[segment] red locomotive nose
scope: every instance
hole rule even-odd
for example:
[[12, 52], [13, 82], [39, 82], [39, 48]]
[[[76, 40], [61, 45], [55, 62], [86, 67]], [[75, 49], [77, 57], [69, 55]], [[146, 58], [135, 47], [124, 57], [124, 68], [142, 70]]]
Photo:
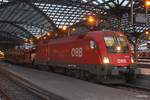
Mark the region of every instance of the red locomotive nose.
[[108, 54], [108, 56], [110, 60], [110, 64], [114, 65], [112, 66], [117, 66], [124, 67], [128, 66], [134, 62], [133, 60], [128, 53], [126, 54]]

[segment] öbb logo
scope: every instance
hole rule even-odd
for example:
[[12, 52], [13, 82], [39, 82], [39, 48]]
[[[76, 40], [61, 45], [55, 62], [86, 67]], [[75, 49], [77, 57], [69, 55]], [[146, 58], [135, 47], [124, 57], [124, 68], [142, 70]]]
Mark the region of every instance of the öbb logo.
[[71, 56], [74, 57], [82, 57], [83, 55], [83, 48], [72, 48], [71, 51]]

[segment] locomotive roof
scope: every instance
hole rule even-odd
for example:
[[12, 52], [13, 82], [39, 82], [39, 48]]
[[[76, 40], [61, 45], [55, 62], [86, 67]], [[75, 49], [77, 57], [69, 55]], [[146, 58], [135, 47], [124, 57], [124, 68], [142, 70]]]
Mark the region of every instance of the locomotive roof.
[[103, 31], [99, 31], [89, 32], [87, 33], [91, 34], [95, 33], [95, 35], [100, 34], [104, 36], [105, 35], [113, 35], [122, 36], [123, 34], [123, 32], [115, 31], [105, 30]]
[[68, 37], [62, 37], [54, 39], [47, 40], [43, 40], [38, 43], [44, 44], [49, 42], [52, 43], [56, 43], [60, 42], [71, 41], [75, 39], [81, 39], [86, 37], [90, 37], [105, 36], [115, 36], [113, 35], [118, 36], [123, 36], [123, 33], [121, 32], [115, 31], [111, 31], [107, 30], [109, 31], [92, 31], [84, 33], [85, 34], [72, 35]]

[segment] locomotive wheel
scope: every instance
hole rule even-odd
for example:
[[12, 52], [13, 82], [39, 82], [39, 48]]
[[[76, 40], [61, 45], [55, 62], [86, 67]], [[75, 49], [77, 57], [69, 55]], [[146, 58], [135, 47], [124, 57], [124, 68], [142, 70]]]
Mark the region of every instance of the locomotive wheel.
[[53, 72], [61, 74], [64, 74], [66, 72], [65, 68], [59, 67], [55, 66], [57, 67], [52, 67]]
[[69, 76], [73, 77], [73, 73], [72, 69], [65, 68], [67, 69], [65, 69], [65, 73], [68, 77]]
[[67, 69], [66, 67], [65, 72], [65, 74], [68, 76], [74, 77], [82, 80], [90, 80], [91, 78], [91, 77], [90, 73], [82, 70], [76, 69]]
[[49, 70], [47, 71], [54, 72], [54, 68], [51, 66], [49, 66]]
[[91, 80], [92, 76], [91, 73], [90, 73], [86, 71], [82, 71], [81, 69], [80, 74], [80, 79], [83, 80], [87, 81]]

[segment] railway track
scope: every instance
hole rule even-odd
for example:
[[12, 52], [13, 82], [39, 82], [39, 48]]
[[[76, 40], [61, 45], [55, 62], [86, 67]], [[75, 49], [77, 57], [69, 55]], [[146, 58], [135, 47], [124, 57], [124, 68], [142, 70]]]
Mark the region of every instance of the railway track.
[[41, 88], [36, 86], [32, 83], [28, 82], [28, 80], [24, 79], [23, 78], [19, 76], [14, 74], [15, 73], [10, 73], [10, 72], [4, 69], [1, 69], [0, 72], [0, 100], [55, 100], [48, 96], [47, 92], [42, 90]]
[[123, 84], [121, 85], [112, 85], [110, 86], [109, 84], [109, 88], [110, 87], [123, 90], [135, 93], [136, 95], [136, 97], [141, 98], [143, 99], [141, 100], [143, 100], [144, 97], [146, 100], [150, 100], [145, 98], [149, 98], [150, 96], [150, 89], [140, 86], [139, 86], [132, 84]]
[[9, 78], [7, 78], [7, 76], [1, 74], [0, 77], [0, 81], [1, 79], [0, 84], [0, 89], [3, 91], [0, 91], [0, 100], [44, 100], [42, 97], [34, 93], [27, 89], [27, 87], [26, 87], [21, 84], [18, 84], [20, 83]]
[[[71, 75], [63, 74], [61, 73], [63, 75], [71, 77], [82, 80], [87, 81], [92, 83], [106, 86], [120, 89], [124, 89], [128, 91], [136, 92], [140, 92], [148, 94], [150, 97], [150, 86], [149, 88], [144, 86], [140, 86], [135, 84], [136, 82], [121, 84], [115, 84], [117, 85], [112, 84], [108, 84], [102, 83], [96, 80], [91, 79], [91, 80], [86, 78], [80, 77], [75, 76], [77, 75]], [[60, 74], [60, 73], [56, 73], [59, 74]]]
[[133, 84], [124, 84], [124, 86], [137, 89], [142, 91], [146, 91], [149, 92], [150, 95], [150, 88], [143, 86], [141, 86]]
[[[20, 66], [15, 66], [8, 64], [8, 66], [2, 66], [1, 69], [2, 70], [9, 72], [16, 75], [20, 77], [23, 76], [22, 78], [28, 80], [28, 82], [33, 83], [37, 86], [46, 90], [48, 94], [50, 92], [55, 94], [55, 96], [62, 96], [64, 99], [47, 99], [50, 100], [67, 100], [64, 98], [73, 97], [74, 98], [75, 95], [80, 98], [81, 97], [83, 97], [79, 100], [103, 100], [104, 99], [90, 99], [93, 98], [103, 98], [106, 100], [120, 100], [120, 96], [126, 99], [121, 99], [123, 100], [150, 100], [150, 99], [148, 99], [150, 96], [149, 97], [145, 99], [141, 99], [137, 98], [133, 91], [132, 92], [124, 91], [124, 88], [120, 86], [121, 87], [116, 87], [121, 89], [110, 88], [105, 86], [94, 84], [89, 83], [91, 82], [86, 82], [63, 76], [64, 75], [59, 75], [42, 71], [33, 70], [28, 68], [24, 68]], [[107, 95], [104, 96], [105, 93], [103, 92], [105, 92], [110, 95], [109, 96]], [[19, 100], [30, 100], [28, 99], [16, 99]], [[68, 100], [78, 100], [80, 99], [67, 99]], [[145, 92], [143, 96], [147, 96]], [[61, 90], [59, 91], [58, 92], [58, 87]], [[140, 93], [137, 93], [138, 97]], [[87, 99], [82, 99], [86, 97]], [[106, 99], [106, 98], [110, 98], [111, 99]], [[34, 100], [38, 100], [36, 99], [31, 99]], [[54, 88], [56, 88], [56, 92], [55, 90]], [[91, 95], [93, 92], [93, 96]], [[120, 94], [120, 95], [117, 94], [121, 93]], [[15, 86], [10, 86], [13, 87]], [[47, 86], [49, 87], [44, 87]], [[117, 98], [119, 99], [114, 99]], [[59, 78], [60, 76], [60, 80]], [[0, 83], [1, 85], [1, 81]], [[87, 83], [87, 87], [86, 85]], [[75, 94], [73, 94], [74, 92]], [[45, 100], [44, 98], [43, 100]], [[32, 75], [34, 76], [31, 76]], [[37, 84], [38, 83], [40, 84]], [[61, 91], [63, 92], [60, 92]], [[133, 99], [134, 98], [136, 99]]]
[[107, 85], [107, 86], [120, 89], [125, 89], [130, 91], [134, 91], [132, 92], [136, 91], [145, 92], [149, 94], [150, 96], [150, 88], [147, 88], [143, 86], [139, 86], [132, 84], [120, 84], [118, 85]]

